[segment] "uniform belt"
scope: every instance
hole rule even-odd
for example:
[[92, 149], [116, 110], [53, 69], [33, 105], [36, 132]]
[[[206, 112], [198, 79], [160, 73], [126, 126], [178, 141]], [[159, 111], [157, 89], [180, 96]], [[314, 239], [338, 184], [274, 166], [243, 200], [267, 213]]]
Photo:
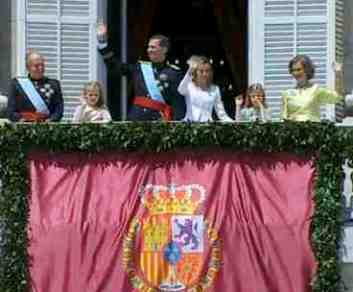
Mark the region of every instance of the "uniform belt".
[[41, 122], [45, 121], [48, 117], [48, 115], [46, 114], [41, 113], [37, 112], [20, 112], [20, 114], [21, 118], [28, 122]]
[[172, 119], [172, 107], [167, 104], [157, 101], [154, 100], [148, 97], [140, 96], [136, 96], [134, 99], [133, 104], [142, 107], [157, 111], [159, 111], [164, 121], [171, 121]]

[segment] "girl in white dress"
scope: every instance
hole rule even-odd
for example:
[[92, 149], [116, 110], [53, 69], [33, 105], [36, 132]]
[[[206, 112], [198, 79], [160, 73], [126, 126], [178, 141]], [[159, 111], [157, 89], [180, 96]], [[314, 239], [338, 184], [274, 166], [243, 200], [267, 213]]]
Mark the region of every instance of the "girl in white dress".
[[112, 120], [111, 116], [109, 112], [106, 108], [104, 103], [103, 92], [101, 84], [96, 81], [88, 83], [84, 86], [83, 91], [83, 103], [76, 108], [73, 118], [72, 123], [85, 123], [89, 122], [102, 123], [109, 122]]
[[179, 85], [178, 90], [185, 98], [187, 108], [185, 118], [182, 120], [192, 122], [209, 122], [213, 121], [212, 116], [213, 109], [214, 109], [219, 120], [226, 122], [233, 122], [234, 120], [229, 117], [225, 111], [223, 103], [221, 99], [221, 95], [219, 87], [213, 83], [213, 70], [210, 61], [205, 56], [193, 56], [188, 60], [189, 67], [188, 71]]

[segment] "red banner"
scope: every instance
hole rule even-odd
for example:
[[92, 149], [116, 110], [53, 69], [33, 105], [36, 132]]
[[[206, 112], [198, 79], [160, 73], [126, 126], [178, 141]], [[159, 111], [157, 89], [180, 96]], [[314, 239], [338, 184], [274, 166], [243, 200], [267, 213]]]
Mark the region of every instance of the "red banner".
[[312, 199], [315, 169], [312, 160], [285, 154], [234, 153], [223, 151], [199, 151], [195, 153], [185, 152], [157, 154], [133, 153], [111, 153], [93, 155], [79, 154], [32, 154], [29, 160], [31, 183], [30, 216], [29, 221], [29, 256], [33, 292], [77, 292], [180, 291], [265, 292], [309, 292], [311, 279], [315, 269], [315, 263], [310, 243], [310, 225], [314, 207]]

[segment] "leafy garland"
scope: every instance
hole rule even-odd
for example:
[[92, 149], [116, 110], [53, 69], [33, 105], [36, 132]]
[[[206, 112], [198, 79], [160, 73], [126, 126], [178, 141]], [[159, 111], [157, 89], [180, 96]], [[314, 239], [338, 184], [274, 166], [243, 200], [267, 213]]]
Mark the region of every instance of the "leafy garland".
[[312, 242], [319, 265], [319, 271], [314, 282], [314, 292], [335, 292], [340, 290], [339, 264], [337, 254], [342, 224], [341, 185], [343, 175], [341, 167], [345, 158], [353, 159], [353, 128], [338, 127], [329, 123], [295, 123], [291, 122], [266, 124], [227, 124], [213, 123], [209, 124], [167, 123], [125, 123], [75, 125], [63, 124], [7, 124], [0, 128], [0, 176], [3, 184], [0, 194], [0, 222], [2, 231], [0, 241], [0, 292], [25, 292], [28, 287], [28, 266], [26, 249], [27, 241], [26, 227], [28, 212], [27, 194], [29, 189], [29, 180], [26, 157], [30, 149], [53, 152], [68, 152], [77, 151], [91, 153], [111, 150], [118, 151], [137, 151], [160, 152], [171, 151], [183, 148], [199, 149], [209, 147], [227, 148], [235, 151], [264, 152], [289, 152], [301, 155], [314, 153], [316, 158], [317, 176], [315, 196], [316, 207], [312, 227]]

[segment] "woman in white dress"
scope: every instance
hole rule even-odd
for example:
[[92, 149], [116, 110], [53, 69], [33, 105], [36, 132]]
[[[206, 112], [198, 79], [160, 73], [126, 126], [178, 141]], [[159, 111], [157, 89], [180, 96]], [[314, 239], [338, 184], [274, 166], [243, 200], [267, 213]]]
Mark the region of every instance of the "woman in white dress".
[[83, 91], [83, 97], [82, 99], [83, 103], [76, 108], [73, 118], [72, 123], [85, 123], [89, 122], [96, 123], [102, 123], [109, 122], [112, 120], [111, 116], [104, 103], [103, 92], [101, 84], [96, 81], [88, 83], [84, 86]]
[[213, 109], [214, 109], [219, 119], [224, 122], [231, 122], [235, 121], [228, 116], [224, 108], [219, 87], [213, 83], [213, 70], [209, 59], [203, 56], [193, 56], [188, 60], [189, 67], [188, 71], [179, 85], [178, 90], [185, 98], [187, 108], [185, 118], [182, 120], [192, 122], [209, 122], [213, 121], [212, 116]]

